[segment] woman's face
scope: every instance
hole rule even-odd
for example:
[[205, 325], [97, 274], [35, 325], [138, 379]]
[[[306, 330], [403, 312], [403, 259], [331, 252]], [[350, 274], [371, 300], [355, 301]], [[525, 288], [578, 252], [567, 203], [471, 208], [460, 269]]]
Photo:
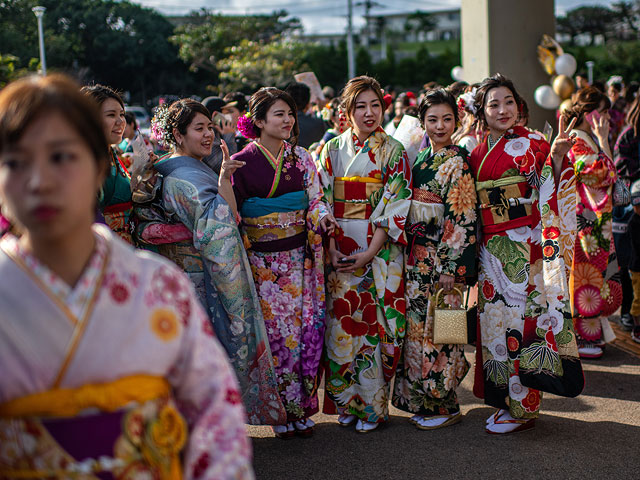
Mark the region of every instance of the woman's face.
[[119, 144], [122, 140], [122, 138], [126, 124], [125, 116], [124, 115], [125, 111], [118, 101], [112, 98], [109, 98], [101, 104], [101, 111], [104, 130], [108, 143], [112, 145]]
[[181, 134], [177, 129], [174, 129], [174, 136], [178, 144], [178, 149], [181, 154], [200, 160], [205, 157], [211, 154], [212, 146], [214, 135], [213, 125], [212, 121], [203, 114], [198, 112], [187, 127], [185, 134]]
[[446, 104], [438, 104], [430, 107], [426, 112], [424, 119], [424, 127], [433, 147], [435, 152], [440, 147], [446, 146], [451, 144], [451, 137], [456, 127], [455, 116], [450, 106]]
[[356, 98], [353, 110], [350, 114], [350, 119], [355, 131], [358, 136], [363, 135], [367, 136], [375, 131], [380, 125], [382, 119], [383, 107], [377, 95], [370, 89], [360, 93]]
[[94, 208], [98, 191], [105, 176], [98, 171], [97, 162], [85, 140], [60, 113], [52, 112], [36, 118], [25, 130], [18, 142], [0, 155], [0, 203], [6, 216], [24, 228], [26, 234], [33, 240], [57, 242], [62, 241], [68, 236], [75, 236], [84, 229], [90, 229], [95, 217]]
[[128, 139], [132, 139], [135, 135], [135, 125], [136, 124], [127, 122], [124, 130], [123, 137]]
[[484, 108], [484, 112], [486, 123], [492, 134], [502, 135], [507, 130], [515, 125], [518, 118], [518, 107], [512, 92], [507, 87], [502, 86], [491, 89], [487, 93], [486, 100]]
[[296, 122], [295, 112], [290, 107], [284, 100], [278, 98], [274, 103], [267, 111], [265, 120], [256, 120], [256, 126], [261, 129], [261, 137], [265, 135], [280, 140], [286, 140], [290, 138], [292, 130]]

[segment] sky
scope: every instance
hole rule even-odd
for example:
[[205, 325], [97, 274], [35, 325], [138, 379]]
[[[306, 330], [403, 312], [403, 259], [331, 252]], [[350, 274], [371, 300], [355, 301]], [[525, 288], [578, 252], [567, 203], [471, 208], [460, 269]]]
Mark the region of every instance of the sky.
[[[166, 15], [182, 15], [194, 10], [198, 10], [203, 7], [218, 12], [226, 14], [252, 14], [269, 13], [275, 10], [286, 9], [290, 15], [299, 17], [304, 25], [305, 33], [312, 34], [341, 33], [346, 30], [347, 0], [263, 0], [259, 3], [255, 0], [191, 0], [187, 2], [179, 0], [129, 0], [142, 5], [154, 8]], [[417, 10], [443, 10], [460, 7], [461, 0], [378, 0], [374, 2], [381, 6], [372, 9], [371, 14], [395, 13], [404, 11], [409, 12]], [[610, 5], [614, 0], [556, 0], [556, 14], [561, 15], [577, 6], [590, 5]], [[358, 29], [363, 23], [364, 7], [355, 5], [363, 2], [359, 0], [353, 0], [354, 8], [354, 27]]]

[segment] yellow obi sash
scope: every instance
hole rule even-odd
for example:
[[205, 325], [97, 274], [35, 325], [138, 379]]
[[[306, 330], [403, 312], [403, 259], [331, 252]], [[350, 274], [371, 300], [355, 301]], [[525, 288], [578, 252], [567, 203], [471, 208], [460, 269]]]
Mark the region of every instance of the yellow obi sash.
[[[103, 384], [90, 384], [75, 388], [55, 389], [18, 398], [0, 405], [0, 443], [15, 445], [10, 456], [0, 458], [0, 478], [96, 478], [96, 473], [109, 472], [118, 479], [126, 472], [148, 476], [165, 480], [178, 480], [182, 478], [180, 453], [186, 442], [188, 433], [185, 421], [172, 402], [170, 386], [164, 378], [148, 375], [133, 375]], [[78, 413], [91, 408], [99, 409], [97, 413]], [[81, 458], [73, 457], [74, 450], [84, 452]], [[37, 471], [32, 465], [38, 465]]]
[[305, 232], [306, 224], [306, 209], [287, 212], [275, 212], [270, 214], [257, 217], [243, 217], [242, 221], [245, 233], [252, 244], [263, 242], [268, 242], [293, 237]]
[[531, 224], [532, 199], [526, 197], [530, 192], [530, 188], [524, 176], [511, 176], [494, 180], [484, 181], [476, 183], [480, 207], [482, 225], [484, 233], [495, 233]]
[[370, 217], [377, 202], [376, 196], [382, 189], [383, 183], [381, 179], [366, 177], [355, 177], [336, 177], [334, 180], [334, 189], [333, 193], [334, 201], [334, 214], [335, 218], [351, 219], [360, 219], [365, 220]]

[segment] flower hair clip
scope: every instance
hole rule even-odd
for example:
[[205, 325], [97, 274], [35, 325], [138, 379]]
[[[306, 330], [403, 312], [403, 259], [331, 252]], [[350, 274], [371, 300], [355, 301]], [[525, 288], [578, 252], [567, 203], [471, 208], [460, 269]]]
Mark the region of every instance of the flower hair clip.
[[246, 138], [250, 139], [254, 139], [258, 137], [250, 112], [246, 113], [238, 118], [237, 127], [239, 132]]
[[151, 121], [151, 130], [152, 138], [156, 140], [162, 149], [167, 150], [174, 146], [175, 146], [175, 140], [168, 124], [169, 122], [169, 108], [165, 103], [156, 108], [154, 116]]
[[466, 109], [476, 116], [477, 111], [477, 107], [475, 105], [475, 97], [477, 89], [474, 87], [471, 91], [463, 94], [458, 97], [458, 106]]

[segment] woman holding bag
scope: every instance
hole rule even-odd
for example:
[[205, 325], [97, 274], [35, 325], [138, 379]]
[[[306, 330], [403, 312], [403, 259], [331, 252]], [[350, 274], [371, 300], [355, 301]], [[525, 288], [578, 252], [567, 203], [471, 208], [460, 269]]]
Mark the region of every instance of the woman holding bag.
[[444, 89], [436, 89], [428, 92], [419, 106], [420, 117], [431, 145], [420, 153], [412, 169], [413, 195], [406, 228], [409, 244], [405, 258], [407, 311], [407, 331], [401, 359], [396, 374], [393, 401], [394, 407], [416, 414], [409, 420], [420, 430], [431, 430], [459, 423], [462, 417], [455, 390], [467, 373], [469, 365], [465, 358], [463, 345], [435, 345], [433, 339], [434, 308], [446, 302], [434, 302], [435, 294], [441, 289], [447, 293], [441, 300], [446, 299], [453, 306], [459, 306], [462, 299], [451, 290], [455, 286], [460, 292], [464, 287], [464, 279], [475, 276], [476, 240], [476, 196], [474, 180], [467, 162], [468, 152], [463, 148], [452, 144], [452, 135], [458, 122], [458, 112], [454, 97]]

